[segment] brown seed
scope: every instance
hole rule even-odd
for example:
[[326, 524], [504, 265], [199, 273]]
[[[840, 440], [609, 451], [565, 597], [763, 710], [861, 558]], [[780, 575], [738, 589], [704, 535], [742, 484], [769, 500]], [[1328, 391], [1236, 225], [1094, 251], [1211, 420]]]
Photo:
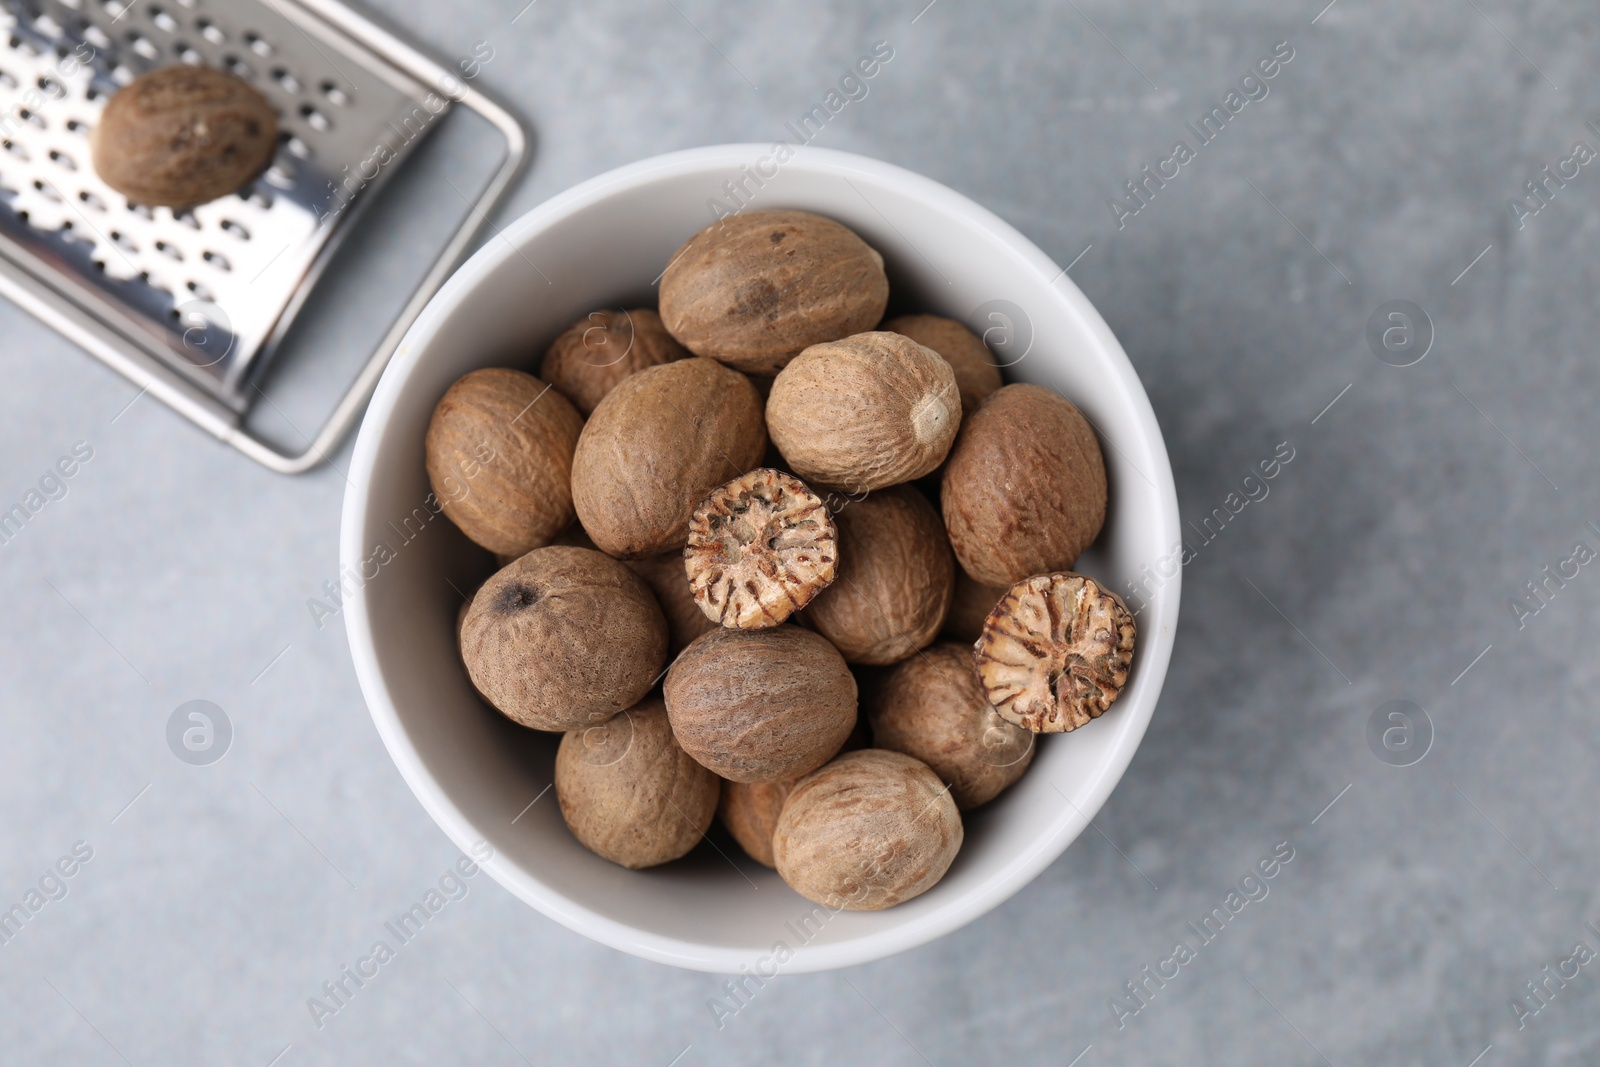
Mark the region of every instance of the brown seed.
[[204, 203], [238, 190], [266, 167], [277, 147], [278, 123], [272, 104], [239, 78], [218, 70], [181, 64], [143, 74], [112, 95], [91, 134], [90, 145], [94, 169], [106, 183], [138, 204], [184, 208]]
[[750, 857], [766, 867], [774, 867], [772, 839], [785, 800], [800, 779], [794, 778], [777, 782], [757, 783], [724, 782], [718, 813], [725, 827]]
[[661, 607], [667, 621], [669, 634], [668, 655], [673, 657], [701, 634], [717, 628], [717, 624], [706, 616], [695, 599], [685, 572], [682, 553], [673, 552], [662, 556], [626, 561], [626, 565], [642, 578], [651, 589]]
[[1009, 585], [1031, 575], [1070, 568], [1098, 535], [1106, 517], [1107, 487], [1104, 462], [1095, 432], [1075, 406], [1055, 392], [1033, 385], [1013, 384], [996, 391], [963, 426], [945, 468], [941, 486], [941, 504], [948, 533], [959, 564], [980, 584]]
[[956, 566], [953, 598], [942, 632], [946, 638], [969, 646], [979, 638], [985, 619], [1008, 589], [1003, 586], [991, 586], [976, 581]]
[[426, 467], [432, 491], [444, 514], [475, 542], [500, 556], [517, 557], [551, 542], [574, 518], [569, 472], [583, 420], [569, 402], [534, 376], [506, 368], [489, 368], [468, 373], [449, 388], [434, 410], [424, 442]]
[[838, 577], [832, 586], [818, 596], [805, 613], [810, 623], [836, 646], [848, 662], [872, 665], [895, 664], [930, 644], [940, 631], [951, 601], [955, 567], [940, 516], [916, 488], [898, 485], [843, 506], [834, 519], [838, 526]]
[[622, 379], [639, 370], [689, 357], [690, 353], [668, 334], [658, 313], [651, 309], [593, 311], [560, 335], [544, 354], [538, 375], [564, 394], [586, 418], [603, 398]]
[[570, 730], [562, 738], [555, 761], [554, 787], [563, 818], [574, 836], [590, 851], [624, 867], [640, 869], [675, 860], [689, 852], [707, 831], [717, 808], [721, 780], [689, 757], [674, 739], [662, 701], [653, 697], [599, 725]]
[[950, 787], [957, 806], [965, 811], [986, 803], [1022, 776], [1035, 752], [1035, 734], [1006, 720], [990, 705], [974, 671], [971, 647], [942, 642], [898, 665], [878, 690], [869, 715], [876, 747], [903, 752], [924, 762]]
[[1000, 389], [1003, 383], [1000, 371], [984, 341], [956, 320], [933, 315], [917, 314], [896, 317], [883, 323], [879, 328], [902, 334], [938, 353], [952, 366], [960, 396], [964, 418], [970, 416], [988, 396]]
[[1102, 715], [1118, 697], [1127, 680], [1135, 639], [1135, 622], [1120, 597], [1083, 575], [1062, 572], [1034, 576], [1014, 585], [994, 608], [974, 649], [978, 678], [989, 700], [1006, 720], [1038, 733], [1069, 732]]
[[930, 889], [945, 875], [963, 841], [962, 819], [948, 789], [928, 766], [909, 756], [879, 748], [846, 753], [799, 782], [786, 800], [773, 839], [774, 863], [781, 877], [802, 896], [828, 908], [859, 911], [880, 910], [913, 898]]
[[765, 410], [771, 437], [794, 472], [813, 484], [862, 492], [910, 481], [933, 471], [947, 457], [961, 420], [961, 405], [952, 368], [940, 355], [897, 333], [869, 332], [806, 348], [777, 376]]
[[825, 505], [798, 479], [775, 469], [758, 468], [714, 490], [692, 515], [683, 560], [694, 599], [707, 618], [728, 627], [757, 628], [776, 626], [808, 603], [834, 579], [837, 557], [837, 531]]
[[643, 581], [621, 563], [593, 550], [551, 545], [526, 554], [491, 577], [474, 597], [461, 633], [463, 656], [472, 682], [491, 704], [514, 721], [535, 729], [561, 731], [598, 724], [638, 702], [652, 688], [666, 659], [667, 627], [659, 606]]
[[725, 779], [743, 782], [777, 782], [804, 774], [826, 762], [850, 734], [856, 722], [857, 692], [855, 681], [843, 659], [825, 639], [809, 631], [788, 625], [759, 630], [719, 628], [698, 638], [676, 658], [665, 678], [664, 695], [674, 731], [687, 753]]
[[625, 378], [598, 404], [578, 440], [572, 468], [572, 492], [578, 518], [597, 546], [613, 556], [636, 559], [682, 549], [687, 541], [689, 520], [696, 506], [716, 487], [756, 466], [766, 447], [766, 435], [760, 399], [747, 377], [711, 359], [685, 359], [642, 370]]
[[889, 295], [882, 257], [847, 227], [818, 215], [796, 210], [749, 211], [712, 224], [691, 237], [673, 257], [661, 279], [659, 308], [668, 330], [690, 350], [752, 374], [774, 375], [805, 347], [870, 329], [882, 316]]
[[[784, 802], [800, 777], [777, 782], [751, 783], [724, 781], [718, 815], [732, 836], [751, 857], [769, 868], [773, 867], [772, 838]], [[871, 740], [865, 717], [860, 717], [839, 752], [851, 751], [871, 747]]]

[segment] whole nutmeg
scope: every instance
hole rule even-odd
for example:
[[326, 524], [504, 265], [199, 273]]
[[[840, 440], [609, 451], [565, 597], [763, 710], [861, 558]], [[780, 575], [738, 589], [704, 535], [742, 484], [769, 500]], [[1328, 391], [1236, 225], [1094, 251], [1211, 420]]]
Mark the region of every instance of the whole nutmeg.
[[857, 688], [849, 668], [832, 645], [815, 633], [787, 625], [757, 630], [719, 628], [696, 639], [675, 659], [665, 679], [664, 696], [674, 732], [688, 754], [724, 778], [740, 782], [773, 782], [797, 777], [827, 762], [851, 733], [857, 718]]
[[636, 559], [682, 549], [687, 542], [689, 519], [699, 503], [716, 487], [756, 466], [765, 451], [766, 434], [760, 399], [749, 379], [713, 360], [692, 358], [648, 368], [622, 379], [595, 409], [579, 437], [572, 465], [572, 492], [578, 518], [598, 548], [614, 556]]
[[833, 519], [838, 527], [838, 576], [831, 586], [816, 597], [805, 614], [813, 627], [836, 646], [847, 662], [874, 665], [895, 664], [933, 642], [941, 629], [952, 598], [955, 566], [940, 516], [918, 490], [905, 485], [878, 491], [844, 506]]
[[660, 310], [667, 329], [694, 354], [715, 358], [750, 374], [772, 375], [808, 346], [870, 329], [881, 318], [889, 295], [882, 257], [850, 229], [828, 218], [794, 209], [745, 212], [716, 222], [695, 234], [674, 255], [660, 281]]
[[602, 398], [624, 378], [642, 369], [690, 357], [690, 353], [670, 336], [656, 311], [644, 308], [628, 310], [604, 310], [592, 312], [560, 334], [543, 356], [538, 375], [566, 396], [585, 417], [591, 414]]
[[958, 566], [955, 570], [954, 592], [942, 633], [949, 639], [969, 646], [978, 639], [988, 615], [1006, 592], [1008, 587], [987, 585], [976, 581]]
[[550, 543], [574, 519], [570, 470], [584, 420], [566, 399], [533, 376], [512, 369], [490, 368], [467, 373], [447, 390], [433, 412], [424, 443], [427, 474], [443, 513], [475, 542], [500, 556], [517, 557]]
[[1030, 577], [1012, 587], [993, 609], [973, 650], [978, 679], [989, 701], [1004, 719], [1035, 732], [1067, 732], [1082, 726], [1107, 711], [1127, 682], [1135, 638], [1135, 621], [1119, 596], [1085, 576], [1063, 572]]
[[660, 698], [645, 701], [599, 725], [567, 731], [559, 746], [554, 769], [554, 788], [564, 821], [581, 844], [601, 857], [630, 869], [647, 868], [679, 858], [691, 850], [709, 827], [717, 809], [721, 780], [689, 757], [676, 742]]
[[963, 426], [947, 463], [941, 485], [942, 513], [959, 564], [979, 583], [1007, 586], [1031, 575], [1069, 568], [1098, 535], [1106, 517], [1107, 481], [1101, 449], [1092, 427], [1073, 404], [1051, 390], [1026, 383], [1001, 387]]
[[961, 400], [963, 417], [969, 417], [989, 396], [1003, 386], [1000, 370], [984, 341], [956, 320], [930, 314], [912, 314], [887, 320], [878, 328], [904, 335], [938, 353], [952, 366]]
[[771, 468], [758, 468], [714, 490], [692, 515], [683, 565], [695, 600], [707, 618], [729, 627], [758, 628], [778, 625], [809, 602], [835, 578], [837, 559], [837, 531], [824, 503], [796, 477]]
[[494, 574], [475, 595], [461, 631], [462, 653], [472, 682], [492, 705], [519, 724], [540, 730], [563, 731], [600, 723], [637, 703], [652, 687], [667, 658], [667, 625], [660, 609], [645, 582], [621, 563], [593, 550], [551, 545], [531, 552]]
[[836, 341], [811, 346], [799, 354], [776, 378], [766, 408], [768, 430], [793, 472], [813, 483], [858, 493], [907, 482], [931, 472], [946, 458], [961, 422], [961, 403], [951, 365], [936, 353], [899, 333], [865, 332]]
[[[775, 782], [751, 783], [724, 781], [717, 814], [730, 833], [751, 858], [769, 868], [773, 867], [772, 838], [785, 800], [802, 776]], [[858, 718], [856, 726], [841, 747], [840, 752], [871, 747], [865, 718]]]
[[277, 147], [278, 121], [273, 107], [262, 95], [235, 76], [218, 70], [181, 64], [143, 74], [111, 96], [91, 134], [90, 147], [94, 169], [106, 183], [138, 204], [184, 208], [202, 204], [238, 190], [266, 167]]
[[930, 889], [944, 876], [964, 840], [961, 816], [947, 788], [926, 764], [901, 753], [876, 748], [846, 753], [800, 781], [786, 800], [773, 837], [774, 864], [781, 877], [803, 897], [829, 908], [860, 911], [881, 910], [913, 898]]
[[766, 867], [774, 867], [772, 839], [783, 805], [799, 778], [775, 782], [759, 783], [724, 782], [717, 814], [730, 833], [750, 857]]
[[965, 811], [987, 803], [1023, 775], [1035, 752], [1035, 734], [1004, 719], [989, 702], [974, 672], [971, 647], [943, 642], [899, 664], [876, 692], [869, 714], [875, 746], [908, 754], [927, 764], [947, 784], [958, 807]]
[[686, 574], [682, 554], [674, 553], [643, 559], [626, 561], [626, 565], [642, 578], [654, 594], [667, 621], [669, 637], [668, 650], [669, 657], [674, 656], [701, 634], [717, 628], [717, 623], [707, 617], [695, 600]]

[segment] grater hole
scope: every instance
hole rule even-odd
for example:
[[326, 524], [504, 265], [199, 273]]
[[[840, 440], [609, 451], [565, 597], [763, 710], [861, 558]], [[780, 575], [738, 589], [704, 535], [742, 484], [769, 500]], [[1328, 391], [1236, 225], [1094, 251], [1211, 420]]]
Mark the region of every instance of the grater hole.
[[227, 42], [226, 34], [214, 23], [208, 19], [197, 20], [196, 26], [203, 38], [215, 45], [221, 45]]
[[181, 63], [198, 66], [202, 64], [203, 58], [199, 52], [185, 42], [174, 43], [174, 52]]
[[291, 161], [279, 158], [266, 170], [263, 176], [269, 184], [285, 189], [292, 188], [297, 169]]
[[293, 94], [301, 91], [301, 85], [292, 72], [283, 67], [275, 67], [271, 73], [272, 78], [286, 91]]
[[16, 78], [7, 72], [0, 70], [0, 85], [10, 89], [15, 89], [19, 88], [19, 83]]
[[60, 0], [63, 6], [75, 11], [81, 9], [81, 0]]
[[288, 134], [283, 140], [284, 147], [292, 155], [302, 160], [309, 159], [312, 153], [308, 145], [298, 137]]
[[225, 272], [231, 271], [231, 264], [225, 257], [218, 253], [207, 250], [202, 253], [202, 257], [205, 262], [214, 267]]
[[230, 219], [224, 219], [221, 223], [221, 228], [225, 232], [239, 240], [244, 241], [250, 240], [250, 233], [246, 228], [237, 222]]
[[25, 121], [40, 129], [46, 129], [47, 125], [44, 119], [36, 113], [26, 108], [18, 108], [17, 115]]
[[129, 238], [124, 234], [117, 230], [110, 231], [110, 240], [121, 250], [130, 254], [137, 254], [139, 251], [138, 246]]
[[79, 192], [78, 197], [81, 202], [99, 211], [104, 212], [108, 210], [107, 203], [96, 194], [87, 190]]
[[148, 38], [136, 31], [126, 34], [126, 40], [133, 51], [140, 56], [148, 60], [154, 60], [160, 57], [160, 51]]
[[13, 50], [17, 50], [34, 57], [42, 55], [41, 51], [33, 42], [12, 34], [9, 38], [8, 44]]
[[157, 240], [154, 246], [156, 250], [174, 260], [181, 262], [184, 258], [181, 252], [176, 247], [165, 241]]
[[194, 215], [191, 209], [186, 209], [173, 210], [173, 220], [193, 230], [197, 231], [201, 229], [201, 225], [198, 219]]
[[83, 123], [76, 119], [68, 119], [65, 125], [66, 131], [74, 133], [81, 133], [86, 131], [90, 128]]
[[320, 87], [323, 94], [334, 106], [345, 107], [350, 106], [351, 100], [349, 95], [335, 83], [331, 81], [324, 81]]
[[49, 75], [43, 75], [38, 78], [36, 83], [41, 91], [48, 97], [52, 99], [59, 99], [66, 95], [66, 91], [59, 81]]
[[63, 203], [64, 199], [58, 191], [50, 184], [41, 180], [36, 180], [32, 183], [33, 187], [47, 199], [57, 203]]
[[0, 140], [0, 145], [19, 159], [25, 162], [31, 161], [31, 157], [25, 148], [19, 143], [10, 139]]
[[71, 157], [57, 150], [52, 149], [49, 153], [49, 158], [58, 165], [68, 170], [74, 171], [78, 169], [76, 161]]
[[223, 64], [230, 74], [248, 82], [255, 79], [255, 71], [250, 66], [237, 56], [230, 55], [224, 57]]
[[60, 39], [64, 34], [64, 28], [48, 14], [40, 14], [33, 22], [33, 27], [41, 33], [53, 39]]
[[103, 0], [102, 6], [105, 11], [112, 16], [114, 20], [120, 18], [129, 8], [118, 0]]
[[178, 31], [180, 25], [174, 17], [163, 9], [159, 8], [150, 8], [151, 22], [164, 32], [173, 33]]
[[325, 115], [309, 104], [300, 106], [300, 113], [310, 127], [319, 132], [325, 132], [331, 129], [332, 125]]
[[190, 279], [186, 284], [186, 288], [198, 298], [208, 302], [214, 302], [214, 294], [208, 287], [201, 283]]
[[125, 64], [119, 64], [111, 70], [111, 78], [120, 86], [125, 86], [131, 83], [135, 77], [135, 72]]
[[270, 57], [274, 51], [273, 47], [258, 34], [253, 31], [245, 32], [244, 40], [248, 48], [257, 55], [264, 57]]
[[273, 197], [260, 189], [253, 186], [247, 190], [241, 190], [237, 195], [246, 202], [262, 210], [270, 210], [275, 202]]
[[154, 217], [153, 210], [148, 206], [131, 201], [127, 201], [127, 209], [131, 212], [138, 215], [142, 218], [153, 221]]
[[197, 5], [197, 0], [177, 0], [180, 6], [193, 10]]
[[112, 47], [112, 40], [98, 25], [90, 24], [84, 27], [83, 34], [85, 40], [98, 49], [106, 50]]

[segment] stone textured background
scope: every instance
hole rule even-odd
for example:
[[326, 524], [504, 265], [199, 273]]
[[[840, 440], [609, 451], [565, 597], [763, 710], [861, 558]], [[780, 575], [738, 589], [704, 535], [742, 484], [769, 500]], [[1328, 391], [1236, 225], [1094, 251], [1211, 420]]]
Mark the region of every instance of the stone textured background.
[[[781, 978], [718, 1030], [706, 1005], [723, 980], [640, 962], [568, 933], [481, 877], [320, 1031], [304, 1003], [457, 856], [404, 786], [368, 722], [338, 619], [317, 630], [305, 604], [333, 574], [347, 444], [329, 466], [296, 480], [268, 474], [144, 398], [126, 383], [8, 304], [0, 309], [0, 499], [16, 500], [77, 440], [95, 456], [1, 554], [0, 899], [17, 900], [78, 840], [94, 857], [0, 954], [0, 1060], [22, 1064], [668, 1063], [1436, 1064], [1600, 1063], [1600, 960], [1520, 1020], [1509, 1002], [1583, 943], [1599, 951], [1596, 685], [1600, 568], [1586, 566], [1520, 626], [1508, 601], [1582, 542], [1600, 549], [1594, 335], [1600, 176], [1587, 166], [1519, 229], [1506, 201], [1581, 140], [1600, 147], [1595, 11], [1549, 0], [1319, 1], [972, 3], [718, 5], [707, 0], [584, 3], [512, 2], [381, 0], [375, 9], [448, 58], [493, 46], [481, 79], [535, 128], [538, 156], [503, 219], [607, 168], [682, 146], [775, 138], [879, 39], [895, 58], [817, 141], [923, 171], [994, 209], [1067, 265], [1129, 350], [1169, 440], [1184, 518], [1198, 523], [1284, 440], [1296, 458], [1186, 569], [1182, 623], [1163, 701], [1140, 753], [1094, 827], [1029, 888], [959, 933], [900, 957], [836, 974]], [[1282, 40], [1295, 57], [1219, 137], [1119, 230], [1108, 201]], [[1271, 886], [1120, 1028], [1109, 1003], [1282, 841], [1295, 852]], [[328, 353], [280, 377], [285, 412], [342, 376], [382, 293], [325, 302], [316, 315]], [[173, 708], [197, 697], [225, 707], [236, 733], [226, 760], [200, 769], [173, 759], [163, 733]], [[1403, 369], [1378, 361], [1364, 335], [1374, 309], [1400, 298], [1425, 308], [1437, 335], [1425, 360]], [[1397, 698], [1425, 708], [1434, 740], [1420, 764], [1386, 766], [1366, 741], [1373, 710]], [[412, 247], [382, 220], [359, 235], [343, 273], [372, 280], [404, 275]], [[474, 151], [438, 147], [425, 165], [466, 173]], [[417, 201], [441, 221], [461, 205], [448, 191]]]

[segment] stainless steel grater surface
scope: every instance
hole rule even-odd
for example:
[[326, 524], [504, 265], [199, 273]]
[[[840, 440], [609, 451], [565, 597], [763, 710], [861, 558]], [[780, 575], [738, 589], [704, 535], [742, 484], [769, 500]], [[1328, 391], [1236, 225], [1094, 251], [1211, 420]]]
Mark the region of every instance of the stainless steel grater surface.
[[[378, 189], [458, 101], [486, 115], [507, 138], [507, 157], [497, 176], [351, 392], [370, 388], [404, 326], [444, 277], [522, 162], [526, 142], [516, 121], [438, 66], [337, 3], [262, 0], [3, 0], [0, 22], [0, 132], [0, 256], [7, 262], [3, 290], [54, 324], [81, 315], [97, 356], [108, 343], [119, 350], [112, 362], [172, 403], [221, 436], [237, 438], [256, 383], [330, 255]], [[131, 203], [100, 180], [91, 163], [88, 136], [109, 96], [140, 73], [178, 62], [229, 70], [259, 90], [280, 113], [280, 144], [269, 169], [239, 193], [180, 212]], [[316, 456], [267, 456], [236, 439], [245, 451], [279, 469], [305, 469]], [[342, 400], [334, 419], [352, 420], [364, 394]], [[331, 448], [343, 426], [312, 444]]]

